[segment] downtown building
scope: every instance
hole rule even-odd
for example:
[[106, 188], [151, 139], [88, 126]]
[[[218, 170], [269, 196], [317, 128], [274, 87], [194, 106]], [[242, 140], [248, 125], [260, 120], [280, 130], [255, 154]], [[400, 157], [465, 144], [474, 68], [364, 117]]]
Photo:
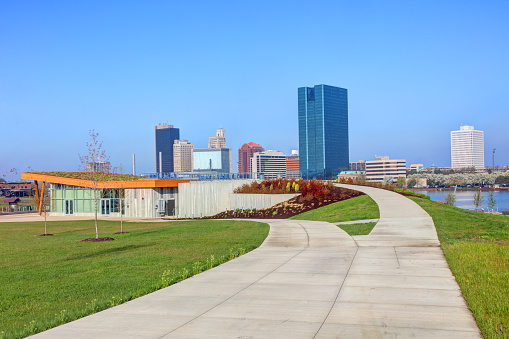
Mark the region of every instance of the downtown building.
[[232, 150], [226, 147], [225, 131], [222, 127], [216, 130], [216, 135], [209, 137], [208, 148], [204, 149], [194, 149], [193, 154], [193, 171], [197, 172], [222, 173], [232, 173]]
[[175, 140], [179, 140], [180, 136], [179, 129], [174, 127], [173, 125], [159, 125], [155, 127], [155, 172], [162, 173], [174, 172], [174, 160], [173, 147]]
[[287, 157], [281, 152], [273, 150], [267, 150], [269, 151], [255, 153], [251, 159], [251, 164], [252, 172], [257, 175], [261, 175], [264, 179], [268, 179], [285, 178], [287, 169]]
[[286, 157], [286, 179], [296, 179], [300, 178], [300, 158], [297, 150], [292, 150], [292, 155]]
[[451, 131], [451, 169], [461, 169], [473, 167], [477, 169], [484, 169], [484, 135], [483, 131], [475, 130], [473, 126], [468, 126], [460, 126], [460, 130]]
[[316, 178], [328, 178], [335, 177], [340, 171], [349, 169], [348, 115], [348, 108], [347, 89], [325, 85], [317, 85], [313, 87], [304, 87], [298, 88], [299, 147], [301, 177], [305, 179]]
[[194, 145], [188, 142], [188, 140], [175, 140], [173, 147], [173, 152], [174, 172], [189, 172], [193, 171], [193, 153]]
[[386, 177], [391, 177], [395, 181], [400, 177], [406, 178], [406, 160], [400, 159], [391, 159], [387, 156], [377, 156], [374, 160], [370, 161], [366, 161], [365, 166], [366, 171], [365, 173], [366, 181], [377, 182], [382, 183]]
[[214, 136], [209, 137], [208, 147], [209, 149], [214, 148], [219, 148], [217, 149], [226, 148], [225, 131], [222, 127], [216, 130], [216, 135]]
[[238, 152], [238, 173], [249, 173], [253, 172], [252, 169], [252, 164], [251, 159], [255, 153], [260, 152], [265, 152], [264, 148], [260, 145], [253, 142], [249, 142], [242, 145]]

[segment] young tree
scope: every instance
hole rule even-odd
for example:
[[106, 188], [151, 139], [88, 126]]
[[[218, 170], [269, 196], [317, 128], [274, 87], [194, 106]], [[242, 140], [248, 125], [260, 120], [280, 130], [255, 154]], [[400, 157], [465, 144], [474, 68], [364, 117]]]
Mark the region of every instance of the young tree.
[[37, 181], [35, 187], [36, 193], [34, 197], [36, 205], [38, 209], [38, 213], [44, 217], [44, 234], [40, 235], [42, 236], [51, 236], [54, 234], [48, 234], [47, 231], [47, 217], [50, 211], [49, 212], [50, 200], [50, 196], [48, 192], [45, 192], [45, 184], [44, 182], [40, 192], [38, 186]]
[[481, 187], [479, 187], [479, 188], [474, 195], [473, 200], [474, 204], [477, 210], [481, 206], [484, 201], [484, 199], [482, 196]]
[[454, 206], [456, 201], [455, 194], [454, 195], [453, 191], [449, 191], [444, 202], [447, 204]]
[[[125, 199], [125, 188], [119, 188], [118, 192], [119, 192], [118, 200], [119, 204], [118, 206], [118, 210], [120, 214], [120, 232], [115, 233], [115, 234], [119, 234], [130, 233], [128, 232], [124, 232], [123, 229], [123, 213], [122, 215], [123, 209], [123, 199]], [[117, 173], [122, 174], [123, 174], [123, 168], [121, 163], [117, 169]]]
[[98, 203], [100, 196], [101, 190], [106, 187], [99, 187], [100, 183], [105, 181], [109, 175], [108, 170], [108, 166], [100, 166], [109, 163], [109, 158], [105, 156], [105, 152], [102, 147], [102, 142], [99, 142], [98, 138], [99, 134], [94, 132], [94, 130], [90, 130], [89, 135], [90, 139], [86, 144], [88, 150], [88, 154], [83, 156], [79, 155], [81, 165], [81, 169], [83, 173], [83, 179], [90, 181], [94, 204], [95, 226], [96, 239], [99, 239], [97, 219]]
[[494, 208], [496, 205], [496, 201], [494, 197], [493, 191], [490, 191], [489, 193], [488, 202], [488, 206], [494, 213]]
[[409, 179], [407, 186], [410, 188], [411, 188], [415, 187], [417, 183], [417, 179], [413, 177]]
[[391, 185], [394, 183], [394, 180], [392, 176], [387, 176], [386, 174], [383, 179], [382, 184], [386, 184]]
[[403, 177], [398, 177], [397, 181], [396, 182], [399, 187], [402, 188], [406, 185], [406, 179]]

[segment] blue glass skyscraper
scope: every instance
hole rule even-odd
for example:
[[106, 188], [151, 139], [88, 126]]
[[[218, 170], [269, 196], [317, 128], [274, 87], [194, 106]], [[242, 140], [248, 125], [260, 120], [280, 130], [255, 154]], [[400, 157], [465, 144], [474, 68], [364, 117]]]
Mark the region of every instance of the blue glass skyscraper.
[[348, 119], [348, 110], [347, 89], [325, 85], [317, 85], [313, 87], [304, 87], [298, 88], [299, 143], [300, 167], [301, 177], [306, 179], [317, 178], [332, 178], [342, 170], [348, 170], [349, 164]]
[[[174, 141], [180, 139], [179, 134], [179, 129], [174, 127], [173, 125], [159, 125], [155, 127], [155, 171], [164, 173], [169, 172], [174, 172], [173, 147]], [[159, 161], [160, 159], [160, 152], [161, 154], [161, 166]]]

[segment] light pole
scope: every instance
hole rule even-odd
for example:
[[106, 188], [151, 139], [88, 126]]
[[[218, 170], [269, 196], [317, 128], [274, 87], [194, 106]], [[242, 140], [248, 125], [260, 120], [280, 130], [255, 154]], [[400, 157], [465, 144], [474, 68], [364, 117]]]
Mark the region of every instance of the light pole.
[[492, 153], [492, 169], [494, 173], [495, 169], [494, 162], [495, 154], [495, 150], [497, 149], [493, 148]]

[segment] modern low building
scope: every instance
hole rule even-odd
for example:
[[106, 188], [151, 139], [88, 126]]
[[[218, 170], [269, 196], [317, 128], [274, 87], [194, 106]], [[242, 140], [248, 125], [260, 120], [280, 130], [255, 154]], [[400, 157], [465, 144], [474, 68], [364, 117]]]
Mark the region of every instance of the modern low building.
[[350, 162], [349, 165], [349, 170], [352, 171], [365, 171], [366, 163], [366, 161], [364, 160], [360, 160], [357, 162]]
[[284, 178], [286, 175], [286, 167], [287, 157], [281, 152], [273, 150], [269, 150], [265, 152], [258, 152], [254, 154], [251, 160], [252, 164], [251, 166], [252, 172], [263, 175], [264, 178], [267, 179]]
[[232, 150], [228, 148], [209, 148], [205, 149], [193, 149], [193, 172], [209, 172], [228, 173], [232, 173]]
[[391, 177], [395, 181], [400, 177], [406, 178], [406, 160], [398, 159], [390, 160], [388, 156], [380, 156], [375, 158], [375, 160], [370, 161], [366, 161], [366, 181], [379, 182], [383, 182], [385, 177]]
[[410, 170], [413, 171], [418, 172], [422, 172], [424, 169], [424, 167], [422, 163], [417, 163], [419, 164], [410, 164]]
[[[50, 183], [50, 214], [58, 216], [86, 216], [93, 217], [95, 213], [95, 204], [97, 200], [97, 213], [102, 217], [119, 217], [122, 213], [125, 217], [146, 218], [169, 217], [189, 218], [213, 215], [238, 205], [233, 194], [234, 189], [254, 180], [248, 179], [233, 179], [204, 181], [185, 179], [149, 179], [141, 177], [129, 177], [130, 180], [104, 181], [95, 182], [78, 178], [29, 172], [20, 174], [22, 178], [28, 180], [34, 180], [37, 199], [40, 208], [40, 196], [45, 194], [46, 183]], [[117, 176], [117, 178], [125, 178], [125, 176]], [[42, 186], [38, 183], [42, 182]], [[244, 208], [252, 208], [248, 206]]]
[[365, 171], [343, 171], [339, 173], [337, 177], [339, 180], [344, 179], [351, 179], [354, 181], [364, 180], [365, 178]]
[[94, 162], [88, 162], [86, 171], [89, 172], [99, 172], [110, 173], [111, 171], [111, 165], [110, 161], [96, 161]]

